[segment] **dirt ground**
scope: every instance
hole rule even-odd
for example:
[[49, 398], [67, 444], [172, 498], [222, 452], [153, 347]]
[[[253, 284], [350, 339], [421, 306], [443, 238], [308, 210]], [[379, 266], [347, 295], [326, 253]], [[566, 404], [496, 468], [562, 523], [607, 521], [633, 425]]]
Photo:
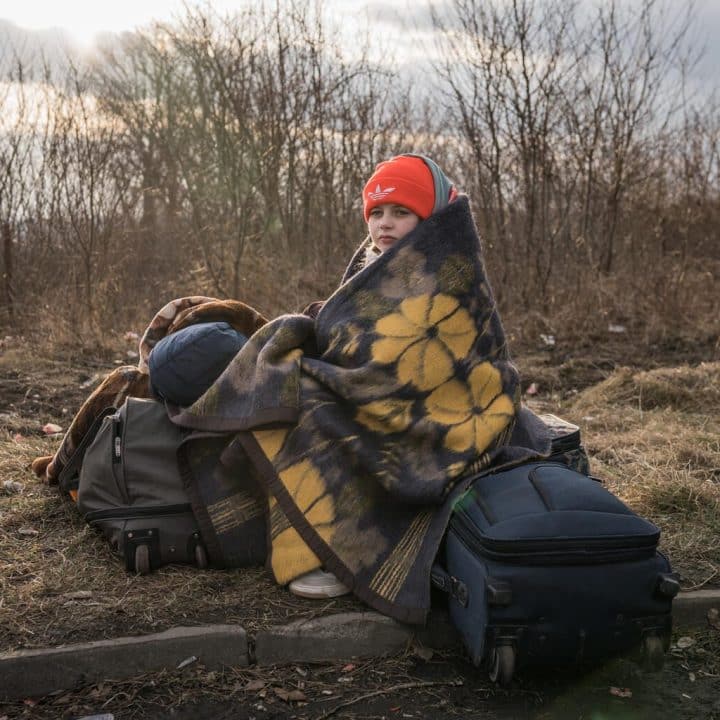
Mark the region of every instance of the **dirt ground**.
[[631, 661], [617, 660], [604, 667], [580, 672], [569, 669], [545, 674], [523, 674], [505, 690], [491, 685], [483, 671], [474, 668], [459, 655], [420, 657], [412, 654], [380, 660], [211, 672], [192, 667], [170, 673], [141, 676], [125, 682], [110, 682], [0, 707], [0, 717], [44, 720], [75, 719], [90, 715], [111, 714], [115, 720], [150, 718], [154, 720], [278, 720], [292, 717], [301, 720], [324, 720], [329, 717], [350, 720], [392, 720], [396, 718], [482, 720], [708, 720], [720, 719], [720, 676], [717, 661], [719, 631], [712, 640], [700, 633], [679, 643], [696, 642], [688, 649], [673, 648], [661, 673], [643, 674]]
[[[108, 368], [131, 361], [132, 346], [120, 339], [112, 349], [91, 349], [79, 355], [58, 351], [44, 358], [22, 339], [5, 338], [0, 347], [0, 651], [159, 631], [172, 626], [222, 622], [242, 624], [251, 634], [261, 627], [361, 607], [351, 598], [322, 603], [296, 598], [274, 584], [262, 568], [238, 571], [200, 571], [176, 565], [144, 578], [127, 575], [104, 541], [82, 523], [72, 504], [33, 478], [28, 465], [34, 456], [51, 453], [60, 440], [42, 431], [47, 422], [66, 428], [77, 408]], [[631, 661], [621, 661], [580, 673], [551, 671], [548, 675], [520, 675], [507, 690], [496, 688], [458, 652], [443, 655], [412, 647], [401, 657], [366, 662], [242, 669], [217, 674], [194, 665], [177, 671], [87, 687], [0, 707], [0, 718], [73, 718], [111, 712], [115, 720], [141, 718], [502, 718], [567, 719], [720, 718], [720, 628], [710, 626], [675, 641], [661, 673], [643, 675]], [[684, 589], [720, 586], [720, 368], [717, 345], [694, 343], [638, 348], [611, 338], [605, 342], [566, 350], [543, 342], [516, 351], [527, 403], [539, 410], [554, 412], [581, 424], [593, 471], [631, 505], [663, 529], [663, 547], [680, 573]]]

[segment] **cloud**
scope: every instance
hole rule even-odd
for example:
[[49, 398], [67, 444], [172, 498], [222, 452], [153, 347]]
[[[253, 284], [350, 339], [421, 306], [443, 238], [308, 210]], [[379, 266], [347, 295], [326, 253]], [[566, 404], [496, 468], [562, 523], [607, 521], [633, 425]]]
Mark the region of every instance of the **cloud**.
[[0, 78], [7, 78], [9, 74], [17, 74], [18, 64], [22, 65], [24, 74], [27, 79], [42, 76], [46, 65], [52, 72], [61, 73], [67, 68], [69, 62], [75, 59], [77, 50], [68, 32], [58, 28], [43, 30], [28, 30], [20, 27], [9, 21], [0, 18]]
[[720, 74], [720, 4], [715, 0], [705, 0], [698, 3], [697, 16], [697, 25], [692, 34], [692, 38], [697, 40], [697, 44], [693, 43], [695, 47], [702, 48], [702, 53], [698, 63], [692, 74], [701, 84], [717, 84], [717, 79]]
[[380, 2], [367, 2], [363, 9], [371, 23], [377, 22], [396, 26], [400, 29], [426, 31], [434, 28], [430, 5], [440, 17], [451, 12], [451, 4], [446, 0], [432, 0], [423, 4], [408, 3], [405, 8], [399, 8], [396, 4], [392, 5]]

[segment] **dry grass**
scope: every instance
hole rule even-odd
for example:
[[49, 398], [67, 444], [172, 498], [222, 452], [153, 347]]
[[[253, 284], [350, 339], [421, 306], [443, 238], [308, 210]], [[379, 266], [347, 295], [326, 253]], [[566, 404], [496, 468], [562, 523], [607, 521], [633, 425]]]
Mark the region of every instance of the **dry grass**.
[[720, 585], [720, 362], [635, 372], [625, 368], [615, 371], [605, 381], [582, 392], [567, 407], [567, 415], [582, 426], [594, 473], [607, 480], [608, 486], [638, 512], [652, 520], [662, 529], [662, 545], [681, 574], [685, 588], [697, 588], [707, 584]]
[[[150, 576], [138, 577], [127, 573], [104, 539], [81, 521], [72, 502], [61, 497], [57, 489], [37, 481], [29, 469], [33, 457], [53, 453], [60, 440], [43, 436], [41, 426], [48, 421], [67, 427], [73, 411], [90, 391], [85, 385], [108, 362], [96, 357], [72, 363], [33, 356], [21, 343], [0, 354], [0, 382], [3, 394], [0, 409], [0, 649], [9, 650], [160, 631], [175, 626], [217, 622], [240, 623], [251, 633], [257, 629], [340, 609], [357, 609], [360, 603], [346, 597], [323, 604], [297, 598], [275, 584], [263, 568], [228, 571], [201, 571], [185, 566], [169, 566]], [[9, 492], [3, 485], [7, 481], [21, 484], [21, 492]], [[111, 361], [121, 359], [121, 353], [110, 354]]]
[[249, 632], [321, 612], [358, 607], [354, 600], [342, 599], [321, 605], [292, 596], [285, 590], [276, 586], [262, 568], [227, 571], [201, 571], [185, 566], [168, 566], [149, 576], [129, 575], [103, 538], [82, 522], [71, 502], [59, 497], [57, 490], [32, 480], [26, 467], [33, 456], [50, 448], [50, 442], [34, 441], [0, 441], [0, 477], [24, 484], [22, 492], [0, 497], [0, 647], [7, 650], [162, 631], [173, 626], [218, 622], [242, 624]]
[[[41, 424], [50, 421], [66, 426], [72, 412], [88, 392], [87, 381], [112, 363], [122, 361], [123, 345], [119, 341], [116, 348], [70, 362], [66, 356], [50, 359], [35, 356], [21, 342], [0, 354], [0, 380], [3, 404], [0, 408], [0, 645], [4, 650], [159, 631], [175, 625], [226, 622], [241, 624], [250, 632], [294, 619], [360, 607], [353, 599], [339, 599], [322, 604], [294, 597], [274, 584], [265, 570], [200, 571], [184, 566], [167, 567], [145, 578], [128, 575], [105, 541], [79, 519], [72, 504], [60, 497], [57, 491], [36, 481], [28, 469], [33, 456], [52, 453], [59, 440], [42, 436]], [[663, 529], [663, 546], [682, 574], [685, 588], [720, 583], [720, 415], [718, 405], [720, 363], [636, 372], [621, 369], [614, 372], [578, 358], [538, 369], [558, 387], [583, 388], [602, 370], [607, 379], [569, 396], [545, 395], [545, 407], [581, 424], [595, 474], [607, 479], [608, 485], [637, 510], [656, 522]], [[1, 488], [6, 479], [22, 484], [22, 491], [9, 494]]]

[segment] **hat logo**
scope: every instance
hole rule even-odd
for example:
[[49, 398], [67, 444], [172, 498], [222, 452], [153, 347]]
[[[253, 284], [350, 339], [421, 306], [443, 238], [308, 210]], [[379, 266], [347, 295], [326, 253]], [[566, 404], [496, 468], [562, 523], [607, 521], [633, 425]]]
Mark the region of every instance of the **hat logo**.
[[380, 184], [377, 184], [375, 191], [369, 191], [368, 196], [371, 200], [375, 201], [384, 199], [386, 197], [396, 189], [395, 187], [390, 187], [382, 189]]

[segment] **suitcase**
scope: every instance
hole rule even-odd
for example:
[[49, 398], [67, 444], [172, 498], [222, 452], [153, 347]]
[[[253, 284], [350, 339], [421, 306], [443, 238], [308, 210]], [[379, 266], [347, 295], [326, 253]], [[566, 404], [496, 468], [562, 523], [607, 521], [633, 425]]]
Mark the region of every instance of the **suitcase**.
[[581, 440], [581, 432], [578, 426], [553, 414], [547, 413], [538, 416], [549, 430], [551, 445], [549, 460], [562, 463], [586, 475], [590, 474], [589, 460]]
[[479, 476], [455, 503], [444, 546], [442, 564], [435, 564], [432, 574], [433, 584], [448, 593], [449, 616], [459, 632], [474, 664], [486, 663], [492, 680], [506, 685], [518, 668], [593, 662], [636, 649], [649, 670], [660, 667], [670, 639], [672, 599], [680, 587], [666, 557], [657, 550], [659, 528], [635, 514], [597, 481], [560, 463], [541, 461]]
[[103, 412], [91, 436], [77, 449], [83, 453], [79, 460], [71, 459], [69, 466], [73, 472], [64, 473], [60, 480], [62, 489], [76, 497], [77, 506], [85, 521], [102, 532], [116, 552], [124, 558], [126, 569], [143, 575], [170, 563], [191, 563], [201, 568], [208, 567], [208, 557], [178, 467], [177, 450], [186, 433], [170, 421], [163, 404], [151, 399], [128, 398], [119, 409]]

